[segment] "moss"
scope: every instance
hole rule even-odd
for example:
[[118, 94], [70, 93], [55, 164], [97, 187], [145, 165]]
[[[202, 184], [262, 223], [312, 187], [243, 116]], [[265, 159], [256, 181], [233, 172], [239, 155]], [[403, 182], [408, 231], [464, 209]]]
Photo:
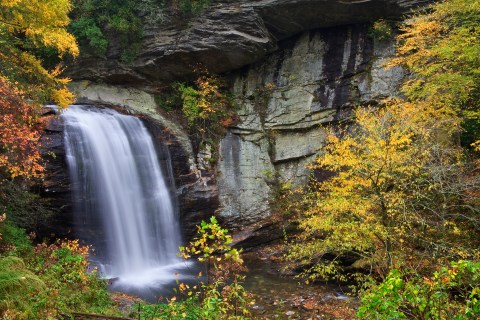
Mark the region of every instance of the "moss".
[[9, 256], [0, 258], [0, 315], [6, 316], [6, 318], [14, 318], [35, 319], [35, 311], [30, 302], [32, 298], [38, 296], [44, 292], [46, 288], [45, 284], [42, 280], [27, 269], [23, 260], [17, 257]]
[[0, 234], [2, 234], [0, 241], [0, 248], [10, 248], [9, 255], [20, 255], [31, 251], [31, 242], [27, 236], [25, 230], [16, 226], [10, 221], [5, 221], [0, 227]]

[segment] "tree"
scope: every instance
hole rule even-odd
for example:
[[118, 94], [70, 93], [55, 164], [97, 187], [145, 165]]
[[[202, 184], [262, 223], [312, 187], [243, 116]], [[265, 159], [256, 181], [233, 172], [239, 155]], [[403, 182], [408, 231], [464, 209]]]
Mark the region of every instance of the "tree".
[[412, 72], [410, 79], [404, 83], [403, 90], [411, 101], [420, 101], [430, 104], [435, 105], [439, 112], [456, 113], [461, 113], [464, 128], [463, 141], [466, 146], [480, 139], [480, 37], [480, 2], [476, 0], [449, 0], [436, 3], [427, 10], [408, 19], [401, 29], [402, 33], [398, 38], [397, 58], [392, 60], [389, 65], [401, 65]]
[[26, 97], [36, 102], [54, 101], [61, 106], [65, 106], [72, 102], [73, 96], [66, 88], [69, 79], [59, 77], [63, 67], [59, 64], [49, 71], [45, 68], [42, 60], [39, 56], [39, 50], [46, 48], [54, 50], [60, 59], [69, 54], [74, 57], [78, 55], [78, 49], [75, 38], [65, 30], [69, 22], [68, 13], [71, 9], [70, 0], [0, 0], [0, 73], [25, 92]]
[[329, 130], [324, 152], [310, 168], [330, 172], [330, 177], [324, 181], [312, 183], [302, 202], [303, 213], [300, 220], [301, 242], [292, 246], [289, 258], [312, 266], [307, 272], [313, 277], [332, 277], [347, 279], [341, 274], [346, 260], [350, 260], [349, 268], [368, 269], [377, 276], [385, 277], [392, 268], [399, 268], [413, 262], [409, 267], [431, 267], [432, 259], [442, 259], [449, 256], [472, 257], [479, 230], [478, 205], [470, 194], [477, 186], [464, 179], [464, 166], [461, 150], [442, 138], [446, 124], [456, 124], [455, 118], [438, 113], [438, 109], [390, 100], [382, 109], [360, 108], [354, 112], [354, 124], [340, 131]]
[[343, 277], [340, 273], [348, 268], [367, 268], [384, 278], [392, 268], [410, 268], [418, 271], [432, 269], [450, 259], [479, 259], [476, 249], [480, 230], [478, 174], [475, 170], [475, 162], [468, 159], [456, 140], [462, 130], [470, 135], [468, 145], [478, 139], [480, 79], [480, 2], [476, 0], [447, 0], [433, 5], [427, 10], [407, 20], [398, 39], [398, 55], [388, 65], [401, 65], [411, 72], [403, 87], [406, 101], [390, 101], [381, 110], [365, 109], [356, 110], [353, 124], [348, 128], [329, 131], [324, 152], [311, 168], [331, 172], [325, 181], [313, 183], [304, 195], [300, 227], [305, 231], [301, 236], [302, 243], [293, 246], [289, 257], [311, 267], [308, 271], [315, 277]]
[[48, 71], [39, 55], [40, 50], [48, 49], [54, 50], [60, 59], [68, 54], [75, 57], [78, 53], [78, 49], [75, 38], [65, 30], [69, 22], [68, 13], [72, 7], [69, 0], [0, 0], [0, 168], [2, 177], [14, 178], [20, 176], [30, 178], [39, 176], [43, 170], [40, 161], [40, 156], [38, 150], [37, 111], [40, 104], [49, 101], [53, 101], [63, 108], [73, 101], [73, 96], [66, 87], [69, 79], [59, 77], [62, 68], [59, 64]]

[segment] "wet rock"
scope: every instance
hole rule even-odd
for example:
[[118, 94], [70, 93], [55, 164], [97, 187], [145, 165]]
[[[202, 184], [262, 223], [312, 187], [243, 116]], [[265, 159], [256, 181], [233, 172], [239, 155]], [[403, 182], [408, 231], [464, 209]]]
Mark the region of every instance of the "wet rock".
[[[212, 173], [192, 172], [192, 156], [190, 147], [185, 147], [185, 140], [182, 140], [183, 136], [178, 134], [177, 130], [165, 126], [165, 123], [138, 113], [155, 141], [163, 172], [171, 170], [175, 181], [169, 181], [172, 196], [176, 199], [184, 235], [186, 240], [190, 239], [196, 232], [195, 226], [212, 215], [218, 206], [218, 190]], [[53, 234], [58, 237], [75, 237], [74, 230], [77, 235], [94, 234], [101, 231], [94, 226], [99, 223], [92, 222], [88, 224], [76, 223], [73, 213], [74, 205], [71, 194], [74, 187], [70, 182], [65, 154], [64, 135], [64, 125], [62, 119], [56, 116], [49, 116], [41, 143], [42, 154], [47, 161], [46, 166], [47, 172], [39, 193], [51, 203], [57, 214], [44, 221], [38, 230], [41, 236]], [[123, 112], [131, 113], [131, 111], [123, 109]]]
[[54, 110], [46, 107], [43, 119], [45, 123], [45, 127], [40, 140], [40, 152], [45, 162], [45, 174], [40, 185], [35, 188], [43, 199], [48, 209], [55, 213], [40, 221], [35, 230], [39, 239], [48, 238], [52, 236], [62, 238], [74, 235], [72, 231], [73, 221], [70, 182], [68, 175], [68, 169], [66, 165], [66, 159], [63, 132], [64, 128], [63, 123]]
[[181, 215], [182, 227], [185, 239], [190, 239], [195, 235], [197, 230], [196, 226], [199, 225], [202, 220], [208, 220], [215, 212], [219, 205], [218, 198], [218, 188], [213, 177], [211, 176], [204, 176], [197, 180], [196, 180], [190, 184], [180, 186], [178, 189], [178, 193], [179, 207]]

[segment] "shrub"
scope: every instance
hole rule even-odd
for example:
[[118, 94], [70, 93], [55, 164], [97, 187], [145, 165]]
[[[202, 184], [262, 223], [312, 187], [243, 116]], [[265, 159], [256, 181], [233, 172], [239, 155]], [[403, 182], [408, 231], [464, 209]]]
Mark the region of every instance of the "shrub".
[[189, 246], [180, 248], [183, 258], [188, 259], [195, 256], [199, 262], [204, 265], [206, 281], [199, 284], [200, 291], [191, 290], [187, 285], [180, 284], [179, 289], [189, 295], [195, 295], [199, 297], [201, 304], [200, 315], [202, 319], [211, 319], [215, 318], [230, 319], [243, 319], [249, 315], [248, 304], [251, 299], [251, 297], [242, 286], [245, 276], [241, 273], [246, 271], [243, 261], [240, 255], [241, 251], [231, 247], [232, 239], [228, 234], [228, 230], [221, 227], [215, 217], [212, 216], [209, 222], [202, 221], [200, 226], [197, 226], [197, 236], [190, 242]]
[[4, 221], [0, 226], [0, 253], [7, 251], [9, 255], [23, 255], [27, 253], [31, 252], [32, 247], [31, 242], [27, 236], [25, 230], [16, 226], [10, 221]]
[[381, 19], [373, 23], [374, 24], [370, 27], [368, 35], [371, 37], [380, 41], [387, 41], [393, 38], [393, 30], [389, 22], [385, 20]]
[[403, 272], [396, 270], [392, 270], [386, 279], [379, 285], [373, 288], [362, 297], [362, 304], [357, 314], [360, 319], [471, 319], [478, 318], [480, 314], [480, 262], [460, 260], [461, 261], [451, 263], [450, 267], [443, 267], [429, 277], [422, 277], [414, 272]]
[[[79, 246], [78, 241], [60, 241], [52, 245], [40, 244], [21, 253], [24, 258], [9, 256], [0, 257], [0, 319], [54, 319], [70, 315], [74, 312], [82, 312], [108, 314], [115, 315], [117, 312], [109, 298], [106, 286], [106, 281], [99, 279], [95, 271], [89, 272], [86, 257], [88, 253], [88, 247]], [[5, 243], [21, 244], [26, 246], [26, 236], [20, 228], [13, 228], [14, 232], [10, 231], [3, 231]], [[14, 251], [12, 244], [7, 254], [18, 253], [18, 249]]]
[[[89, 271], [89, 266], [87, 260], [89, 247], [79, 245], [78, 240], [64, 240], [51, 245], [40, 244], [35, 247], [32, 254], [27, 261], [29, 268], [37, 274], [47, 285], [50, 298], [47, 302], [52, 305], [59, 314], [69, 314], [72, 312], [84, 312], [108, 314], [115, 314], [116, 312], [109, 298], [106, 286], [106, 280], [99, 279], [96, 269]], [[45, 303], [45, 301], [39, 301], [39, 303]]]
[[215, 217], [211, 217], [209, 222], [202, 221], [198, 229], [197, 235], [188, 246], [180, 248], [183, 258], [188, 259], [194, 257], [203, 264], [204, 272], [199, 273], [199, 284], [193, 285], [179, 283], [178, 291], [186, 297], [185, 301], [178, 302], [176, 296], [169, 300], [167, 304], [149, 305], [140, 304], [135, 307], [136, 312], [132, 315], [141, 319], [155, 318], [172, 320], [181, 319], [200, 319], [204, 320], [217, 319], [246, 319], [249, 314], [248, 305], [251, 300], [251, 295], [243, 288], [242, 283], [245, 278], [242, 274], [246, 269], [240, 256], [240, 251], [230, 246], [232, 239], [228, 234], [228, 230], [221, 227]]

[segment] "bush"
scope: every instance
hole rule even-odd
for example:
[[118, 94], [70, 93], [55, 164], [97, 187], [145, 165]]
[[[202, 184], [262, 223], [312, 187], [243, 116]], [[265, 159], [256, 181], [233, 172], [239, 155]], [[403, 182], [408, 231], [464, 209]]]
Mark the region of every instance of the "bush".
[[0, 253], [7, 251], [9, 255], [22, 255], [31, 252], [32, 247], [30, 239], [26, 236], [25, 230], [16, 226], [10, 221], [7, 221], [0, 224], [0, 232], [1, 236], [0, 241]]
[[429, 277], [422, 277], [414, 272], [403, 272], [396, 270], [392, 270], [386, 279], [379, 285], [373, 288], [362, 297], [362, 304], [357, 314], [360, 319], [468, 319], [478, 318], [480, 314], [480, 262], [475, 262], [461, 260], [457, 262], [452, 262], [450, 267], [444, 267]]
[[373, 23], [374, 24], [370, 27], [368, 35], [371, 37], [380, 41], [387, 41], [392, 39], [393, 37], [393, 30], [390, 24], [390, 23], [385, 20], [381, 19]]
[[0, 316], [4, 319], [35, 319], [39, 318], [37, 306], [35, 300], [39, 297], [46, 298], [46, 285], [40, 278], [27, 269], [23, 260], [17, 257], [10, 256], [0, 258]]
[[204, 272], [199, 273], [199, 284], [191, 286], [183, 283], [179, 284], [178, 291], [187, 298], [180, 303], [175, 296], [165, 304], [152, 305], [140, 304], [133, 308], [135, 311], [132, 316], [139, 319], [166, 319], [170, 320], [183, 319], [200, 319], [204, 320], [219, 319], [246, 319], [249, 315], [248, 305], [252, 296], [243, 288], [242, 283], [245, 278], [241, 273], [246, 271], [238, 250], [231, 247], [232, 238], [228, 234], [228, 230], [221, 228], [215, 217], [211, 217], [210, 222], [203, 221], [198, 228], [197, 236], [192, 240], [188, 246], [180, 248], [183, 258], [188, 259], [194, 256], [204, 267]]
[[[52, 319], [71, 315], [74, 312], [81, 312], [107, 314], [114, 315], [118, 313], [110, 301], [106, 287], [106, 281], [99, 279], [95, 271], [89, 272], [86, 257], [88, 253], [88, 247], [79, 246], [78, 241], [60, 241], [53, 245], [41, 244], [20, 253], [24, 258], [9, 256], [0, 257], [0, 319]], [[25, 233], [20, 228], [10, 227], [3, 230], [3, 242], [10, 245], [10, 250], [7, 254], [19, 254], [19, 250], [14, 248], [27, 245]]]
[[0, 213], [4, 212], [8, 218], [9, 221], [16, 226], [29, 230], [34, 230], [43, 222], [49, 217], [55, 213], [50, 207], [49, 200], [41, 197], [37, 194], [28, 191], [28, 187], [32, 185], [34, 181], [24, 182], [21, 184], [16, 181], [3, 181], [0, 185]]
[[247, 270], [240, 255], [241, 251], [231, 247], [232, 239], [228, 234], [228, 230], [221, 227], [215, 217], [212, 216], [209, 222], [202, 221], [200, 226], [197, 226], [197, 236], [190, 242], [189, 246], [180, 248], [183, 258], [188, 259], [195, 256], [199, 262], [204, 265], [206, 280], [200, 282], [198, 291], [190, 289], [188, 285], [184, 285], [180, 284], [179, 289], [189, 296], [198, 296], [201, 304], [200, 315], [200, 319], [245, 319], [250, 313], [248, 309], [248, 304], [251, 300], [251, 296], [244, 288], [242, 284], [246, 276], [241, 274]]
[[60, 241], [52, 245], [40, 244], [35, 247], [32, 254], [27, 261], [29, 268], [37, 274], [46, 284], [48, 288], [50, 298], [47, 302], [54, 306], [58, 313], [69, 315], [72, 312], [80, 312], [110, 314], [115, 314], [116, 312], [109, 298], [106, 286], [106, 280], [99, 279], [98, 274], [95, 269], [89, 272], [89, 267], [87, 258], [89, 247], [79, 245], [78, 240]]
[[210, 75], [204, 71], [201, 71], [202, 74], [190, 85], [182, 83], [177, 83], [175, 89], [179, 94], [182, 106], [182, 111], [187, 120], [190, 127], [195, 128], [197, 132], [201, 134], [201, 140], [205, 141], [207, 139], [223, 137], [224, 132], [224, 128], [231, 126], [237, 122], [237, 116], [232, 97], [226, 91], [226, 86], [223, 80], [219, 77], [214, 75]]

